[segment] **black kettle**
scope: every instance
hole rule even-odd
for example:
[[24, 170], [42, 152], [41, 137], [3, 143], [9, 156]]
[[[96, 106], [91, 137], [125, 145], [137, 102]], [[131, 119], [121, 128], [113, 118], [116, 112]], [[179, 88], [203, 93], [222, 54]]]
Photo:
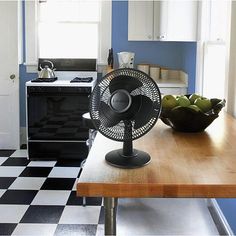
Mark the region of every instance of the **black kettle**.
[[42, 79], [54, 78], [56, 77], [54, 71], [55, 70], [54, 66], [52, 62], [48, 60], [44, 60], [40, 65], [40, 69], [38, 77]]

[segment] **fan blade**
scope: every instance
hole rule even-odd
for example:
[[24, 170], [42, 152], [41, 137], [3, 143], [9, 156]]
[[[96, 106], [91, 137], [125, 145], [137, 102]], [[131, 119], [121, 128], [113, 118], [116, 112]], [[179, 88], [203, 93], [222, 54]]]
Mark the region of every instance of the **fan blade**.
[[99, 117], [100, 115], [101, 124], [102, 124], [106, 127], [110, 127], [114, 126], [119, 123], [121, 119], [119, 115], [120, 114], [115, 113], [105, 102], [101, 101], [100, 106]]
[[135, 103], [139, 103], [140, 102], [139, 110], [136, 113], [134, 117], [135, 122], [134, 127], [136, 129], [137, 129], [145, 125], [149, 120], [152, 117], [153, 113], [153, 103], [151, 99], [146, 96], [143, 95], [133, 96], [133, 100]]
[[120, 75], [112, 79], [109, 85], [109, 89], [110, 93], [112, 93], [117, 90], [120, 89], [124, 89], [128, 91], [129, 93], [138, 88], [142, 86], [143, 85], [142, 82], [137, 79], [136, 78], [124, 75]]

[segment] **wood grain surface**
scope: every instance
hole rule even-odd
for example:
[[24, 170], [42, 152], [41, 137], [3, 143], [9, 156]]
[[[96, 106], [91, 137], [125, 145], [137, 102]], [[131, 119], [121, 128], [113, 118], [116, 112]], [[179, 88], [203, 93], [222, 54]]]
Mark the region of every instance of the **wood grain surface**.
[[77, 184], [77, 196], [84, 196], [125, 197], [211, 197], [215, 198], [220, 197], [236, 197], [236, 120], [232, 117], [223, 112], [204, 132], [198, 133], [185, 133], [177, 132], [165, 125], [159, 120], [154, 128], [147, 134], [134, 142], [134, 148], [148, 152], [151, 157], [151, 162], [146, 166], [135, 169], [122, 169], [110, 166], [106, 162], [104, 157], [107, 152], [114, 149], [122, 147], [122, 143], [109, 140], [100, 134], [97, 135], [93, 146]]

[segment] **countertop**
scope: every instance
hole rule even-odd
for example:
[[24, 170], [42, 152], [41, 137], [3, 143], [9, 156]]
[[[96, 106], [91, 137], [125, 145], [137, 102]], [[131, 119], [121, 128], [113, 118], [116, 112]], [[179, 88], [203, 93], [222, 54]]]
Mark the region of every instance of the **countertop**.
[[197, 133], [185, 133], [177, 132], [164, 124], [159, 120], [152, 130], [147, 134], [134, 142], [134, 148], [148, 152], [152, 158], [150, 164], [140, 168], [127, 170], [114, 167], [107, 164], [104, 157], [108, 151], [121, 147], [123, 143], [113, 141], [106, 138], [99, 134], [96, 138], [77, 185], [77, 194], [83, 196], [124, 197], [202, 197], [213, 198], [236, 197], [236, 119], [225, 113], [221, 112], [219, 117], [203, 132]]

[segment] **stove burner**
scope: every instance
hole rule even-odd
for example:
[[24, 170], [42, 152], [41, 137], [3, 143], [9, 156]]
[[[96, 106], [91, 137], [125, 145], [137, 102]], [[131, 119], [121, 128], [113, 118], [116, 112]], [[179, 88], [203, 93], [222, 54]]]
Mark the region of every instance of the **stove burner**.
[[57, 80], [57, 77], [53, 78], [38, 78], [30, 81], [33, 82], [53, 82]]
[[70, 83], [83, 82], [88, 82], [86, 83], [92, 82], [93, 78], [94, 77], [76, 77], [70, 81]]

